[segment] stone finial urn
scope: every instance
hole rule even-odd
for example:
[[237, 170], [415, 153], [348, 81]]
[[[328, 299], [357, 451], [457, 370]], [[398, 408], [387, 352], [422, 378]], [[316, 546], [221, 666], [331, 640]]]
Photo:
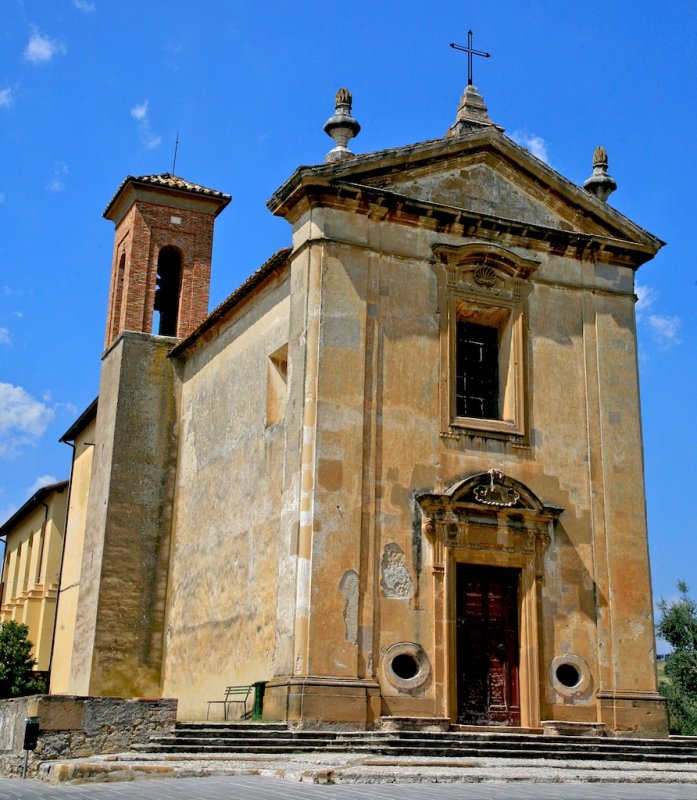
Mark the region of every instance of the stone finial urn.
[[615, 181], [608, 173], [608, 157], [605, 148], [600, 146], [595, 149], [593, 159], [593, 173], [583, 184], [584, 188], [605, 203], [608, 197], [618, 187]]
[[347, 146], [348, 141], [360, 132], [361, 126], [351, 113], [352, 107], [352, 94], [347, 88], [340, 88], [336, 94], [335, 103], [335, 113], [324, 123], [323, 130], [335, 141], [336, 146], [325, 155], [325, 163], [344, 159], [354, 156]]

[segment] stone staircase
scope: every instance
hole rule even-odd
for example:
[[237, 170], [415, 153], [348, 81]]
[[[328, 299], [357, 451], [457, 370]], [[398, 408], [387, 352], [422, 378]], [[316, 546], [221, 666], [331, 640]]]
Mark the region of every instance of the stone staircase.
[[599, 737], [556, 736], [525, 733], [488, 732], [362, 731], [339, 731], [295, 730], [282, 723], [231, 723], [178, 723], [170, 734], [153, 737], [149, 743], [134, 746], [134, 750], [143, 754], [232, 755], [253, 754], [270, 756], [294, 753], [349, 753], [398, 757], [537, 759], [576, 761], [628, 762], [638, 764], [697, 766], [697, 738], [681, 737], [660, 740]]

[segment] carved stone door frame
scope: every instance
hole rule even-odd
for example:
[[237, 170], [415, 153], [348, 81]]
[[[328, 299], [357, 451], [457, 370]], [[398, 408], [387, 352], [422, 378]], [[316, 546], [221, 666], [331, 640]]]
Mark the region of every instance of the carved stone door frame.
[[563, 509], [545, 505], [523, 484], [493, 469], [458, 482], [441, 494], [421, 494], [416, 499], [423, 515], [422, 529], [432, 547], [434, 630], [434, 676], [437, 710], [453, 722], [457, 721], [456, 564], [461, 563], [514, 568], [520, 570], [519, 609], [519, 643], [521, 726], [532, 728], [540, 728], [540, 663], [541, 643], [538, 639], [538, 611], [544, 572], [544, 551], [553, 539], [555, 522]]

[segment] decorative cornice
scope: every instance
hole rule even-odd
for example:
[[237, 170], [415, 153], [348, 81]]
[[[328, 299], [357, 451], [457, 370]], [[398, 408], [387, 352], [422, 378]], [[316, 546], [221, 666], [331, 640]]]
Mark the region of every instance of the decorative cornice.
[[544, 195], [554, 195], [577, 210], [580, 216], [595, 220], [600, 226], [614, 233], [604, 237], [609, 241], [622, 242], [631, 248], [643, 248], [649, 253], [644, 260], [653, 256], [664, 243], [620, 213], [578, 186], [532, 155], [524, 148], [513, 141], [492, 125], [449, 138], [437, 139], [366, 154], [323, 165], [299, 167], [283, 185], [272, 195], [266, 206], [275, 214], [290, 218], [292, 209], [311, 185], [351, 185], [366, 186], [428, 166], [436, 168], [463, 156], [487, 155], [496, 161], [503, 161], [538, 185]]
[[313, 207], [339, 208], [411, 227], [421, 227], [440, 232], [487, 241], [508, 247], [523, 246], [527, 249], [596, 262], [600, 261], [636, 269], [655, 255], [655, 247], [593, 234], [584, 234], [467, 210], [451, 206], [415, 199], [390, 190], [342, 181], [311, 180], [307, 178], [297, 190], [303, 194], [302, 202], [293, 202], [294, 211], [291, 220]]

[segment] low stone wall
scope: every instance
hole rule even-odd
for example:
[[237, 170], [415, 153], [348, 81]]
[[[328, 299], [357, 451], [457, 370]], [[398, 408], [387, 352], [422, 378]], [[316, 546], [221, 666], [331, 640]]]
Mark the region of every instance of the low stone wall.
[[177, 700], [173, 699], [55, 696], [39, 695], [0, 701], [0, 772], [7, 776], [21, 774], [23, 760], [24, 722], [27, 717], [38, 717], [40, 725], [37, 749], [29, 755], [28, 775], [35, 774], [39, 763], [46, 760], [83, 757], [99, 754], [127, 751], [135, 744], [147, 742], [151, 735], [171, 730], [176, 722]]

